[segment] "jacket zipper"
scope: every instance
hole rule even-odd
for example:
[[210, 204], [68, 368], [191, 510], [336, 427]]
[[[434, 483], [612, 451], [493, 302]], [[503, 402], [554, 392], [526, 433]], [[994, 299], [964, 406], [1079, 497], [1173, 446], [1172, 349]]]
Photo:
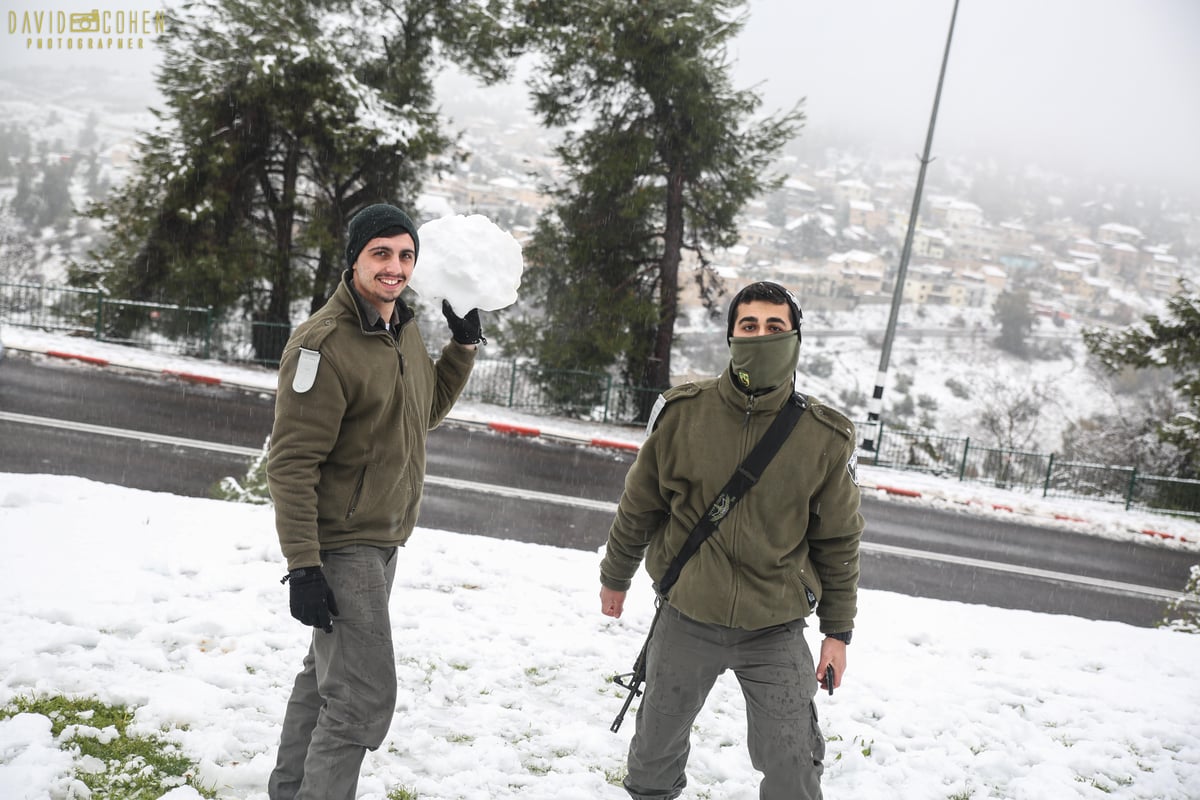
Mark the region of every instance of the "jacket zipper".
[[746, 409], [743, 420], [743, 430], [748, 429], [752, 413], [756, 404], [756, 396], [750, 395], [747, 399]]
[[[729, 610], [729, 625], [732, 626], [733, 621], [740, 591], [741, 579], [739, 547], [740, 541], [739, 528], [735, 523], [740, 519], [744, 496], [734, 508], [727, 522], [730, 527], [730, 557], [733, 568], [732, 572], [733, 588]], [[749, 424], [756, 401], [754, 396], [748, 397], [746, 413], [743, 421], [742, 446], [738, 456], [738, 465], [742, 463], [749, 451], [750, 443], [748, 439]]]

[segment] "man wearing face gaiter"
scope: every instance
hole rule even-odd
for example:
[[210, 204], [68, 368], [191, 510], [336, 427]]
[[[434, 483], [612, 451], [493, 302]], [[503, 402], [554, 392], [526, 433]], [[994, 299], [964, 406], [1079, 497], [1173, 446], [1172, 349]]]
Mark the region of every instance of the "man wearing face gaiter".
[[[737, 502], [682, 569], [655, 624], [647, 649], [645, 691], [638, 708], [623, 786], [634, 800], [667, 800], [678, 797], [685, 786], [690, 730], [718, 676], [728, 669], [736, 675], [745, 697], [750, 758], [761, 776], [759, 800], [819, 800], [824, 746], [814, 701], [818, 685], [829, 690], [841, 684], [855, 618], [862, 520], [855, 474], [854, 426], [840, 413], [811, 398], [799, 397], [805, 412], [758, 480]], [[761, 282], [744, 287], [732, 300], [728, 318], [729, 366], [719, 377], [685, 384], [665, 392], [649, 424], [647, 437], [628, 475], [601, 566], [601, 612], [620, 617], [628, 587], [643, 558], [656, 587], [690, 532], [794, 393], [802, 314], [794, 295], [778, 284]], [[807, 617], [815, 612], [823, 638], [816, 663], [804, 638]], [[832, 687], [824, 678], [832, 667]]]

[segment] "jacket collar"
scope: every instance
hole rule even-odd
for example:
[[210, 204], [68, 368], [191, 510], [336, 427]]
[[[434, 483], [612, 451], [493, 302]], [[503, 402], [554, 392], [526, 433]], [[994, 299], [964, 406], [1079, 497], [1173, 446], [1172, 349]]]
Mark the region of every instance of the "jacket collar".
[[[375, 308], [366, 302], [354, 288], [352, 280], [352, 270], [345, 270], [334, 296], [343, 307], [355, 314], [364, 333], [385, 332], [382, 317]], [[398, 332], [403, 325], [414, 318], [414, 314], [402, 299], [397, 299], [391, 321], [393, 330]]]
[[745, 393], [736, 387], [730, 366], [727, 365], [718, 380], [718, 392], [724, 403], [741, 414], [777, 413], [794, 393], [795, 378], [765, 393], [752, 396]]

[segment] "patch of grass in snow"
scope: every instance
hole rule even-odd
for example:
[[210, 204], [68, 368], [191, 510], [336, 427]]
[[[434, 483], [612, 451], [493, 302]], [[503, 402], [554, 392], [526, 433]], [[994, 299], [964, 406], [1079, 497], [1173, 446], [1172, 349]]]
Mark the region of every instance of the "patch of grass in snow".
[[627, 775], [627, 769], [623, 766], [618, 768], [606, 769], [604, 772], [605, 779], [608, 784], [620, 786]]
[[391, 790], [386, 796], [387, 800], [419, 800], [419, 795], [414, 789], [404, 786]]
[[524, 674], [531, 684], [535, 686], [540, 686], [545, 685], [551, 682], [553, 677], [543, 673], [537, 666], [529, 667], [524, 670]]
[[422, 682], [426, 687], [431, 686], [434, 674], [437, 669], [437, 664], [430, 661], [425, 661], [412, 657], [405, 657], [398, 659], [398, 665], [409, 667], [416, 671], [423, 673]]
[[548, 764], [542, 763], [536, 763], [532, 761], [528, 761], [523, 765], [527, 771], [534, 775], [541, 776], [547, 775], [551, 772], [551, 768]]
[[128, 730], [135, 712], [124, 705], [111, 706], [91, 698], [70, 698], [59, 695], [17, 697], [0, 710], [0, 720], [24, 713], [41, 715], [48, 718], [59, 747], [74, 756], [74, 779], [87, 786], [91, 800], [136, 800], [157, 798], [176, 787], [188, 785], [205, 798], [216, 798], [215, 790], [196, 783], [196, 763], [181, 752], [178, 746], [152, 734], [133, 734]]
[[[865, 736], [860, 736], [856, 734], [851, 741], [850, 746], [856, 749], [863, 756], [868, 758], [871, 757], [874, 743], [873, 739], [868, 740]], [[826, 742], [843, 742], [845, 738], [840, 735], [835, 734], [825, 736]], [[843, 758], [844, 752], [837, 752], [833, 758], [834, 762], [839, 761]]]
[[[1076, 782], [1089, 784], [1092, 787], [1106, 794], [1111, 794], [1114, 788], [1108, 784], [1107, 780], [1112, 780], [1110, 776], [1100, 775], [1093, 777], [1089, 777], [1081, 775], [1075, 775]], [[1129, 785], [1131, 781], [1119, 785]]]

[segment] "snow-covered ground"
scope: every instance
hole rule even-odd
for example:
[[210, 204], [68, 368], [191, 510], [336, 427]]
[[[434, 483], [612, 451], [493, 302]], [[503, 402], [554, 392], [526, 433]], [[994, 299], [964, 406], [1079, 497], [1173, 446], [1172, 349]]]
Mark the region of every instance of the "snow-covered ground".
[[[290, 617], [270, 508], [125, 489], [77, 478], [9, 474], [0, 476], [0, 509], [6, 578], [0, 582], [0, 607], [6, 609], [5, 644], [0, 650], [0, 705], [28, 693], [88, 696], [136, 707], [136, 730], [164, 734], [200, 763], [199, 780], [225, 798], [264, 799], [283, 709], [309, 634]], [[835, 694], [816, 698], [828, 747], [824, 790], [830, 798], [1123, 798], [1193, 800], [1200, 785], [1199, 635], [864, 591], [845, 682]], [[633, 718], [615, 736], [607, 729], [623, 698], [607, 678], [628, 668], [651, 620], [652, 596], [644, 572], [636, 581], [621, 621], [599, 614], [597, 554], [419, 528], [402, 555], [392, 602], [400, 691], [393, 728], [382, 748], [367, 757], [358, 797], [379, 800], [402, 786], [424, 800], [592, 800], [625, 796], [609, 779], [621, 774]], [[755, 773], [746, 756], [744, 712], [736, 682], [726, 675], [719, 683], [694, 729], [688, 798], [741, 800], [757, 797]], [[26, 714], [0, 722], [0, 797], [11, 800], [69, 797], [73, 759], [54, 742], [46, 716]], [[170, 791], [171, 800], [197, 797], [192, 789]]]
[[[307, 632], [291, 617], [269, 508], [140, 491], [70, 477], [0, 474], [0, 537], [7, 559], [0, 600], [9, 621], [0, 655], [0, 705], [29, 693], [89, 696], [136, 707], [136, 728], [164, 734], [200, 763], [199, 779], [224, 798], [263, 800], [285, 702], [307, 642]], [[1199, 636], [1172, 631], [864, 591], [844, 685], [817, 700], [828, 745], [824, 789], [830, 798], [962, 798], [1195, 800], [1200, 795]], [[635, 582], [624, 618], [614, 621], [598, 613], [597, 554], [419, 528], [402, 556], [392, 603], [401, 691], [391, 734], [365, 764], [358, 797], [377, 800], [402, 787], [424, 800], [617, 798], [632, 718], [615, 736], [607, 729], [623, 698], [606, 679], [630, 666], [651, 619], [651, 591], [644, 573]], [[1107, 504], [1040, 500], [926, 476], [866, 468], [864, 486], [891, 485], [922, 491], [922, 498], [895, 501], [954, 503], [979, 513], [1002, 513], [997, 504], [1105, 535], [1139, 537], [1158, 546], [1196, 549], [1200, 525], [1153, 515], [1131, 515]], [[735, 800], [755, 798], [757, 779], [746, 755], [743, 708], [735, 680], [725, 676], [696, 724], [686, 797]], [[54, 742], [47, 717], [26, 714], [0, 722], [0, 799], [70, 797], [73, 759]], [[140, 369], [169, 370], [271, 389], [273, 372], [178, 359], [120, 347], [5, 328], [5, 341], [13, 348], [74, 353]], [[483, 404], [464, 404], [454, 412], [459, 419], [535, 426], [546, 434], [641, 441], [637, 430], [534, 417]], [[1142, 526], [1171, 532], [1169, 541], [1132, 532]], [[193, 789], [170, 791], [170, 800], [196, 798]], [[1053, 518], [1054, 512], [1091, 520], [1089, 525]]]

